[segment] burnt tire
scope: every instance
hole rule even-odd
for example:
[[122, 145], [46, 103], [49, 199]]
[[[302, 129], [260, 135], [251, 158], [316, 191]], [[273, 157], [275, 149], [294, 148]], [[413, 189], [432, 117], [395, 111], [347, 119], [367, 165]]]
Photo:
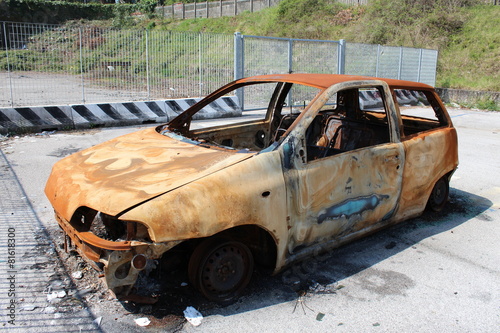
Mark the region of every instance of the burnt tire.
[[427, 203], [427, 209], [436, 212], [440, 212], [445, 206], [448, 199], [449, 191], [449, 182], [447, 176], [444, 176], [438, 180], [434, 186]]
[[188, 273], [191, 284], [210, 300], [222, 303], [231, 303], [237, 299], [248, 284], [252, 275], [254, 264], [252, 253], [246, 245], [240, 242], [219, 238], [212, 238], [204, 241], [196, 247], [190, 259], [188, 269]]

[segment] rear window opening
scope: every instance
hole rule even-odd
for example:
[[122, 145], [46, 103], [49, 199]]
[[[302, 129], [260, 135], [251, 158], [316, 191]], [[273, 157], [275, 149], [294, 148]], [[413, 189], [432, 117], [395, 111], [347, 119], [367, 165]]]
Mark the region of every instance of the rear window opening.
[[432, 94], [426, 91], [401, 89], [394, 89], [393, 93], [397, 102], [401, 116], [403, 125], [403, 136], [410, 136], [418, 133], [448, 125], [442, 109], [440, 105]]

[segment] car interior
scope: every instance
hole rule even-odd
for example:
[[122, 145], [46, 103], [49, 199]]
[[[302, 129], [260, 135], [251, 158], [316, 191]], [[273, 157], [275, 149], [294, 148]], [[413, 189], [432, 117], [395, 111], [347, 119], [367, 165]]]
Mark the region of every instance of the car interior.
[[[307, 156], [309, 161], [334, 155], [344, 152], [390, 142], [390, 133], [381, 86], [370, 88], [351, 88], [338, 91], [327, 101], [306, 130]], [[258, 91], [254, 108], [250, 107], [240, 121], [224, 125], [198, 129], [183, 130], [183, 135], [204, 145], [221, 149], [236, 150], [240, 152], [259, 152], [280, 141], [284, 135], [295, 122], [310, 100], [318, 93], [320, 89], [308, 92], [309, 96], [301, 95], [299, 90], [294, 91], [292, 83], [277, 82], [272, 84], [274, 88], [271, 95], [268, 87], [252, 90], [245, 86], [246, 92]], [[393, 92], [402, 115], [403, 135], [409, 136], [445, 125], [447, 120], [439, 117], [439, 105], [433, 105], [424, 92], [403, 90], [399, 89]], [[419, 113], [422, 106], [427, 113], [422, 117]], [[244, 99], [252, 101], [247, 93]], [[248, 117], [252, 114], [261, 115], [256, 117]], [[267, 89], [267, 96], [262, 95]], [[289, 98], [293, 93], [294, 99]], [[171, 126], [170, 130], [177, 130]]]

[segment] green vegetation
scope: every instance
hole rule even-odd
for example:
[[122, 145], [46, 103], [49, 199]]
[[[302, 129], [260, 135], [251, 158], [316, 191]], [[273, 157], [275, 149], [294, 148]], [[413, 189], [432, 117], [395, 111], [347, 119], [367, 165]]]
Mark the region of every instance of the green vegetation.
[[496, 111], [500, 111], [500, 104], [496, 103], [491, 97], [482, 97], [471, 103], [466, 103], [463, 105], [464, 107], [475, 108], [483, 110]]
[[500, 6], [478, 6], [468, 10], [469, 18], [465, 23], [461, 32], [450, 37], [450, 41], [446, 48], [441, 49], [438, 77], [438, 84], [443, 87], [459, 88], [464, 89], [476, 89], [496, 91], [500, 91]]
[[25, 22], [56, 24], [74, 19], [92, 19], [96, 20], [105, 19], [109, 19], [113, 17], [113, 7], [94, 3], [84, 3], [60, 1], [36, 0], [0, 0], [0, 21]]
[[226, 17], [210, 19], [201, 18], [186, 20], [155, 20], [155, 29], [182, 31], [233, 33], [237, 31], [246, 34], [281, 37], [336, 40], [342, 38], [349, 42], [366, 43], [435, 49], [440, 51], [438, 66], [437, 86], [464, 89], [500, 91], [500, 12], [500, 6], [480, 5], [474, 0], [372, 0], [369, 5], [350, 7], [333, 1], [309, 0], [283, 0], [278, 6], [255, 13], [246, 12], [236, 17]]

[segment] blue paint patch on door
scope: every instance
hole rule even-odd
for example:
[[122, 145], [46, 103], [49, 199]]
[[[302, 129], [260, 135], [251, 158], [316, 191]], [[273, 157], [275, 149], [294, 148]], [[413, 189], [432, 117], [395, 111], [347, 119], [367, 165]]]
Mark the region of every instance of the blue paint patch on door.
[[369, 196], [361, 197], [345, 201], [332, 207], [328, 208], [324, 214], [320, 214], [318, 218], [318, 223], [320, 224], [327, 220], [335, 219], [344, 216], [348, 219], [354, 215], [360, 214], [367, 210], [373, 210], [379, 205], [382, 200], [389, 198], [389, 195], [380, 195], [374, 194]]

